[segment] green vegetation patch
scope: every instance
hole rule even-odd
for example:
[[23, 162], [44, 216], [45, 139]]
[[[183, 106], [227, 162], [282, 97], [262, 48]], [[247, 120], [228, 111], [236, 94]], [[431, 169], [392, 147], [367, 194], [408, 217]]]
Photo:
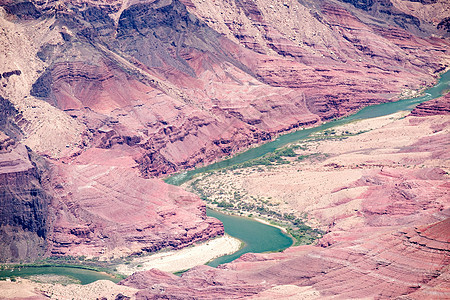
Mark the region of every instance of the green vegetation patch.
[[278, 149], [271, 153], [269, 153], [259, 158], [254, 159], [243, 163], [228, 167], [227, 170], [234, 170], [243, 168], [247, 168], [257, 166], [270, 166], [288, 164], [291, 162], [285, 158], [292, 157], [296, 157], [299, 155], [294, 151], [298, 149], [302, 150], [306, 150], [306, 148], [299, 145], [293, 145], [285, 147]]

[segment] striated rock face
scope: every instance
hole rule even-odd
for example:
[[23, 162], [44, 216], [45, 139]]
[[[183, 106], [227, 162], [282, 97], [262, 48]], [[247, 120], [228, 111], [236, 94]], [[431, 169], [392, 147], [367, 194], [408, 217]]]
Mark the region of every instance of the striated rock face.
[[176, 187], [168, 185], [157, 179], [142, 179], [135, 167], [135, 162], [124, 152], [118, 149], [112, 150], [90, 149], [67, 164], [56, 164], [52, 173], [51, 183], [55, 191], [53, 207], [55, 213], [52, 234], [49, 238], [52, 255], [97, 256], [104, 258], [157, 251], [164, 248], [178, 249], [199, 241], [205, 240], [224, 233], [223, 226], [218, 220], [206, 217], [206, 207], [199, 198]]
[[213, 237], [224, 233], [223, 226], [218, 220], [206, 217], [206, 209], [204, 203], [196, 196], [156, 179], [144, 179], [139, 176], [134, 160], [123, 151], [94, 149], [87, 151], [70, 162], [49, 165], [41, 158], [35, 157], [37, 164], [31, 161], [29, 152], [22, 144], [18, 144], [2, 133], [0, 143], [0, 237], [1, 261], [31, 260], [46, 255], [60, 256], [65, 255], [108, 258], [146, 252], [154, 252], [164, 248], [178, 249]]
[[17, 144], [13, 140], [0, 131], [0, 250], [0, 261], [14, 261], [34, 259], [44, 255], [46, 250], [46, 239], [48, 235], [50, 226], [49, 217], [49, 206], [51, 198], [44, 189], [42, 185], [42, 179], [34, 162], [30, 161], [29, 152], [23, 144]]
[[411, 113], [411, 115], [415, 116], [419, 116], [442, 115], [449, 115], [450, 113], [450, 93], [447, 93], [446, 95], [437, 99], [429, 101], [423, 103], [418, 105]]

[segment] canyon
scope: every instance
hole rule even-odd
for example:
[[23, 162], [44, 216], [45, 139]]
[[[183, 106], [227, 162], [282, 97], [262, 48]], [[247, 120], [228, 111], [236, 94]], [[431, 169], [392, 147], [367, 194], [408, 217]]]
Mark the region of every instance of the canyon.
[[[395, 0], [352, 1], [234, 0], [109, 0], [22, 1], [0, 0], [0, 253], [1, 262], [22, 262], [51, 257], [84, 257], [106, 260], [168, 249], [175, 250], [225, 234], [221, 222], [206, 216], [206, 204], [196, 194], [164, 183], [163, 176], [215, 162], [294, 130], [312, 127], [353, 113], [366, 106], [416, 96], [450, 66], [448, 4], [443, 0], [417, 1]], [[448, 132], [449, 94], [418, 106], [410, 115], [385, 119], [373, 129], [370, 123], [341, 130], [356, 133], [343, 141], [319, 142], [296, 154], [327, 153], [327, 157], [296, 162], [259, 173], [252, 171], [215, 178], [256, 197], [274, 201], [281, 213], [308, 214], [307, 224], [326, 232], [316, 245], [293, 247], [281, 253], [245, 255], [239, 260], [216, 269], [201, 265], [179, 277], [156, 270], [136, 273], [119, 284], [130, 288], [138, 299], [167, 297], [190, 298], [251, 297], [263, 299], [300, 296], [308, 298], [341, 297], [445, 297], [448, 292]]]

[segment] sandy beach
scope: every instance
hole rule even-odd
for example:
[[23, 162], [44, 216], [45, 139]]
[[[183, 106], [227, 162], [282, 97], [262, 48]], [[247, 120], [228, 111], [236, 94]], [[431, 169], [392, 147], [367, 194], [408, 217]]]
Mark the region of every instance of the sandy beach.
[[259, 218], [252, 218], [256, 221], [270, 226], [275, 227], [281, 230], [282, 232], [287, 233], [286, 227], [285, 229], [284, 227], [275, 225], [266, 220]]
[[198, 265], [204, 264], [215, 258], [225, 255], [233, 253], [239, 250], [241, 246], [241, 241], [230, 236], [226, 235], [225, 236], [208, 241], [192, 247], [188, 247], [177, 251], [169, 251], [155, 254], [148, 256], [136, 258], [128, 264], [122, 264], [117, 266], [117, 272], [126, 275], [130, 275], [135, 272], [149, 270], [154, 268], [168, 272], [175, 272], [189, 269]]

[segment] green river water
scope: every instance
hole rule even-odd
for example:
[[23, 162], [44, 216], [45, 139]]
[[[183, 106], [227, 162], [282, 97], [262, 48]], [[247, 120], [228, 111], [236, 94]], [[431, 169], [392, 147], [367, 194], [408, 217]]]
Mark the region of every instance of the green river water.
[[[425, 96], [367, 107], [348, 117], [326, 123], [318, 127], [301, 130], [278, 137], [276, 140], [248, 150], [229, 159], [169, 177], [165, 181], [170, 184], [179, 185], [191, 179], [197, 174], [239, 164], [262, 156], [288, 144], [307, 138], [313, 133], [336, 126], [344, 124], [352, 121], [378, 117], [391, 114], [400, 111], [411, 110], [418, 104], [441, 96], [443, 92], [450, 89], [450, 70], [442, 75], [438, 83], [424, 92]], [[207, 214], [224, 222], [225, 232], [243, 241], [246, 245], [234, 254], [221, 257], [209, 263], [210, 266], [215, 266], [232, 261], [245, 253], [252, 252], [256, 253], [282, 250], [292, 245], [292, 240], [279, 229], [272, 226], [266, 225], [248, 218], [227, 215], [208, 209]], [[77, 279], [84, 285], [100, 279], [105, 279], [117, 282], [117, 279], [105, 273], [70, 267], [23, 267], [19, 270], [0, 270], [0, 278], [15, 276], [26, 277], [31, 275], [52, 274], [68, 276]]]
[[77, 280], [82, 284], [88, 284], [98, 280], [109, 280], [115, 282], [121, 281], [119, 279], [106, 273], [85, 269], [73, 267], [44, 266], [40, 267], [17, 267], [12, 270], [0, 270], [0, 278], [7, 278], [12, 276], [25, 278], [30, 276], [48, 274], [64, 276]]
[[243, 241], [245, 244], [243, 248], [233, 254], [220, 257], [207, 264], [210, 266], [216, 267], [221, 264], [230, 262], [240, 257], [242, 254], [251, 252], [256, 253], [284, 250], [293, 244], [293, 240], [278, 228], [255, 221], [249, 218], [228, 215], [213, 210], [207, 209], [207, 215], [219, 219], [224, 225], [225, 232], [231, 236], [236, 237]]

